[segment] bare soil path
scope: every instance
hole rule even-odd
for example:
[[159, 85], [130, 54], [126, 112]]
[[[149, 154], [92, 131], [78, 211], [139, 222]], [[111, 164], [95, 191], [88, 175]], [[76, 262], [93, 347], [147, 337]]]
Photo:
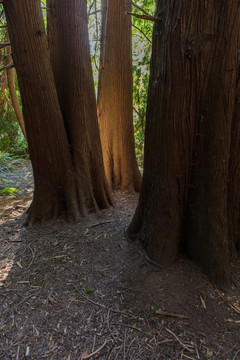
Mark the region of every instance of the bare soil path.
[[115, 193], [115, 207], [95, 215], [91, 215], [76, 223], [67, 223], [62, 220], [30, 228], [23, 228], [24, 212], [31, 199], [33, 186], [30, 162], [23, 161], [13, 166], [10, 172], [1, 171], [0, 187], [7, 186], [19, 188], [22, 192], [17, 196], [0, 196], [0, 359], [26, 359], [81, 360], [85, 359], [114, 360], [140, 360], [186, 359], [235, 360], [240, 359], [240, 261], [233, 266], [233, 287], [224, 292], [215, 288], [194, 264], [182, 255], [172, 268], [156, 268], [149, 264], [141, 247], [138, 242], [128, 242], [124, 232], [130, 221], [137, 203], [137, 194]]

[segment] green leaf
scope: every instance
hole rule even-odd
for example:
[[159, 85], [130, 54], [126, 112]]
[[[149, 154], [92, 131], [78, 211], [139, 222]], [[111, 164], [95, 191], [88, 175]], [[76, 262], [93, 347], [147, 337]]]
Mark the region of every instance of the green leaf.
[[93, 288], [89, 288], [85, 290], [82, 292], [85, 294], [90, 294], [94, 292], [94, 289]]

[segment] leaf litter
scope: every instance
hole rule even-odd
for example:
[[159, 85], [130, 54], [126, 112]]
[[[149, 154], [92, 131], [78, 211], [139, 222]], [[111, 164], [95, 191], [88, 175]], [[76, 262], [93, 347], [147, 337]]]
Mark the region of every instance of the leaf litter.
[[10, 184], [19, 188], [21, 192], [14, 197], [3, 196], [0, 201], [0, 359], [30, 359], [77, 360], [81, 359], [126, 360], [188, 359], [233, 360], [240, 359], [240, 261], [233, 266], [234, 287], [224, 292], [220, 291], [203, 275], [198, 267], [182, 255], [172, 267], [156, 270], [147, 260], [143, 250], [138, 242], [129, 242], [124, 233], [137, 206], [137, 194], [115, 193], [115, 207], [87, 217], [76, 223], [67, 223], [60, 219], [40, 227], [22, 228], [25, 210], [31, 200], [32, 190], [31, 167], [24, 162], [22, 168], [19, 164], [13, 176], [9, 173]]

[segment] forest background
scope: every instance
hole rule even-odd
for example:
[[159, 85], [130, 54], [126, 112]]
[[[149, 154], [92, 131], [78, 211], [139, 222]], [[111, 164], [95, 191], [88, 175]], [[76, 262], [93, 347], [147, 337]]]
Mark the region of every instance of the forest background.
[[[152, 43], [152, 22], [143, 20], [136, 17], [132, 17], [132, 45], [133, 77], [133, 108], [135, 147], [138, 163], [141, 169], [143, 164], [145, 117], [147, 101], [147, 93], [149, 77], [151, 51]], [[21, 100], [16, 73], [13, 67], [9, 69], [9, 64], [7, 64], [7, 57], [10, 47], [2, 47], [0, 50], [0, 167], [7, 167], [12, 161], [18, 158], [29, 158], [27, 142], [17, 120], [16, 113], [11, 99], [11, 95], [8, 86], [8, 70], [13, 72], [15, 89], [18, 101], [21, 108]], [[96, 95], [98, 90], [98, 79], [100, 52], [101, 22], [101, 0], [88, 0], [89, 37], [91, 52], [91, 56]], [[0, 43], [4, 43], [8, 42], [8, 37], [5, 18], [3, 9], [3, 5], [0, 5]], [[154, 15], [155, 3], [153, 0], [139, 0], [138, 5], [151, 15]], [[42, 9], [46, 21], [46, 1], [42, 1]], [[138, 14], [142, 14], [138, 8], [134, 6], [134, 13]]]

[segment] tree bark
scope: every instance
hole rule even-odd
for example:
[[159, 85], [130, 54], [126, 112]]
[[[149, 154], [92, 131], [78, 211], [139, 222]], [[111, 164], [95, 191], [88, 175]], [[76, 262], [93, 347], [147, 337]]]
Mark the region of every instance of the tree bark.
[[[14, 61], [17, 72], [22, 99], [22, 103], [30, 154], [33, 167], [35, 184], [34, 197], [26, 223], [30, 224], [40, 221], [40, 222], [54, 218], [66, 212], [68, 217], [76, 219], [82, 214], [97, 209], [92, 207], [91, 199], [93, 190], [89, 186], [91, 194], [86, 192], [85, 184], [82, 184], [84, 191], [80, 188], [74, 164], [75, 158], [72, 159], [72, 149], [70, 148], [56, 89], [50, 58], [41, 9], [39, 1], [33, 0], [26, 1], [22, 0], [10, 0], [4, 3], [11, 41]], [[84, 126], [79, 130], [88, 137]], [[69, 111], [74, 113], [75, 109], [73, 106]], [[94, 194], [99, 190], [94, 188]], [[86, 104], [81, 103], [84, 109]], [[96, 169], [90, 167], [92, 172]], [[76, 126], [76, 132], [80, 127]]]
[[[13, 107], [16, 114], [17, 120], [25, 138], [26, 139], [27, 139], [24, 121], [22, 113], [22, 111], [19, 104], [15, 86], [14, 77], [14, 68], [10, 68], [6, 70], [7, 74], [8, 86], [10, 95], [12, 102]], [[6, 62], [8, 65], [14, 62], [13, 61], [11, 54], [11, 46], [7, 46], [7, 50]]]
[[234, 112], [232, 124], [231, 139], [231, 147], [229, 168], [228, 191], [228, 215], [229, 225], [230, 253], [232, 258], [236, 258], [240, 253], [240, 230], [239, 226], [240, 222], [240, 161], [239, 163], [240, 155], [240, 115], [239, 111], [240, 107], [240, 89], [239, 72], [238, 75], [238, 82]]
[[145, 153], [143, 183], [138, 208], [128, 231], [130, 236], [139, 236], [150, 258], [155, 261], [164, 264], [170, 264], [176, 259], [180, 245], [184, 247], [189, 256], [199, 263], [211, 279], [219, 285], [227, 285], [229, 281], [228, 194], [228, 169], [230, 154], [231, 129], [237, 84], [237, 65], [236, 61], [238, 34], [240, 22], [240, 13], [238, 1], [229, 2], [225, 0], [215, 2], [211, 0], [205, 1], [181, 0], [177, 5], [175, 1], [158, 0], [156, 16], [162, 19], [162, 24], [154, 26], [153, 47], [147, 116]]
[[89, 208], [95, 211], [99, 208], [102, 209], [107, 207], [112, 203], [110, 191], [105, 177], [97, 117], [96, 102], [91, 64], [87, 22], [87, 4], [85, 0], [61, 0], [60, 2], [56, 0], [47, 0], [47, 6], [50, 10], [48, 12], [48, 39], [52, 65], [59, 101], [72, 154], [79, 199], [79, 203], [83, 204], [83, 208]]
[[134, 143], [132, 91], [132, 71], [131, 48], [131, 18], [125, 12], [130, 10], [131, 6], [130, 0], [116, 0], [112, 1], [102, 0], [102, 10], [103, 14], [102, 27], [100, 67], [98, 93], [98, 117], [103, 153], [104, 165], [107, 179], [111, 187], [116, 189], [140, 191], [141, 183], [141, 176], [137, 164]]

